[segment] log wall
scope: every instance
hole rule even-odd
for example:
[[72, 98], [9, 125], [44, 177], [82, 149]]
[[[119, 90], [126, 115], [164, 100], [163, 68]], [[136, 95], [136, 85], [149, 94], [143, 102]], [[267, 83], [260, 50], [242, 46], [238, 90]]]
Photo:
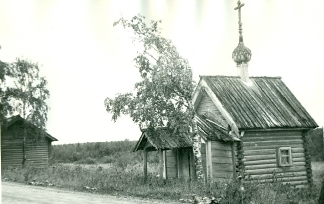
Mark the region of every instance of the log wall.
[[[11, 129], [6, 130], [2, 130], [1, 137], [1, 166], [21, 166], [23, 159], [23, 142], [22, 131], [19, 126], [12, 125]], [[36, 141], [33, 141], [29, 138], [27, 138], [26, 143], [26, 164], [29, 165], [44, 166], [48, 164], [49, 155], [49, 151], [51, 143], [47, 138], [40, 139]]]
[[[303, 185], [308, 183], [307, 178], [305, 151], [303, 137], [304, 137], [301, 131], [266, 131], [262, 132], [246, 132], [241, 140], [242, 140], [244, 159], [244, 167], [245, 173], [253, 179], [260, 179], [264, 181], [271, 181], [276, 178], [284, 183], [290, 183], [293, 185]], [[292, 159], [292, 166], [282, 167], [278, 166], [277, 149], [280, 147], [291, 147]]]

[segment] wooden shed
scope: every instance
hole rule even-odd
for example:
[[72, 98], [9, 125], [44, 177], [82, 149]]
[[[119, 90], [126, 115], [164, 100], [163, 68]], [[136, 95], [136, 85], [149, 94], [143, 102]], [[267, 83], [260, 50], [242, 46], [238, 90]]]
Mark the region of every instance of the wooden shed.
[[148, 129], [142, 130], [142, 134], [135, 147], [133, 151], [143, 150], [144, 160], [144, 171], [145, 177], [147, 174], [147, 156], [148, 152], [153, 151], [159, 151], [160, 168], [159, 173], [160, 177], [166, 179], [173, 178], [177, 178], [190, 179], [195, 176], [195, 172], [191, 139], [188, 137], [173, 136], [171, 132], [166, 128], [161, 128], [156, 130]]
[[[311, 162], [307, 145], [306, 134], [309, 130], [317, 127], [317, 124], [305, 109], [279, 77], [250, 77], [246, 82], [239, 77], [229, 76], [201, 76], [198, 86], [193, 97], [193, 101], [197, 115], [205, 115], [214, 123], [227, 128], [228, 132], [236, 140], [230, 141], [222, 141], [206, 140], [207, 144], [206, 173], [212, 178], [216, 179], [231, 175], [235, 178], [239, 173], [242, 176], [247, 175], [253, 179], [258, 179], [269, 181], [275, 176], [279, 180], [290, 183], [294, 185], [302, 185], [312, 182]], [[205, 131], [198, 122], [199, 134], [208, 136], [211, 132]], [[232, 163], [228, 160], [224, 161], [221, 155], [226, 155], [226, 159], [232, 157]]]
[[28, 124], [27, 125], [26, 131], [28, 135], [26, 139], [25, 146], [26, 164], [40, 167], [48, 165], [49, 157], [51, 149], [51, 143], [58, 140], [47, 133], [39, 134], [38, 128], [35, 125], [31, 124], [18, 115], [9, 118], [5, 120], [2, 126], [1, 131], [1, 166], [21, 166], [23, 161], [23, 143], [24, 123]]
[[[144, 160], [144, 174], [147, 175], [147, 153], [151, 151], [159, 151], [159, 157], [160, 167], [159, 174], [165, 179], [181, 178], [187, 180], [196, 180], [196, 175], [192, 143], [190, 136], [175, 136], [171, 131], [166, 128], [161, 128], [156, 130], [150, 129], [143, 130], [142, 134], [133, 151], [143, 150]], [[217, 167], [217, 171], [216, 175], [220, 175], [226, 179], [229, 175], [230, 171], [232, 176], [235, 169], [233, 165], [232, 151], [234, 151], [233, 146], [225, 144], [227, 142], [240, 141], [231, 135], [227, 130], [227, 129], [219, 125], [205, 116], [201, 115], [202, 116], [197, 115], [196, 118], [199, 134], [201, 137], [201, 147], [202, 163], [206, 179], [209, 175], [208, 167], [209, 168], [207, 161], [214, 155], [221, 160], [215, 163], [219, 162], [224, 165]], [[216, 148], [214, 147], [212, 156], [207, 150], [211, 147], [211, 140], [214, 146], [218, 144]], [[226, 152], [226, 151], [229, 147], [230, 152]], [[224, 143], [225, 147], [222, 147]]]

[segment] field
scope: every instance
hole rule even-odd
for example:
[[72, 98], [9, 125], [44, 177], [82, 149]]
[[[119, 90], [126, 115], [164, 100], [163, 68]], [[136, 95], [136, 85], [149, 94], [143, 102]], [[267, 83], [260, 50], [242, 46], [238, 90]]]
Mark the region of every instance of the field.
[[[149, 180], [145, 183], [143, 182], [142, 167], [140, 164], [132, 165], [128, 165], [122, 168], [114, 165], [100, 164], [95, 165], [65, 164], [56, 164], [44, 169], [30, 167], [20, 168], [2, 168], [2, 180], [19, 182], [34, 185], [51, 186], [57, 188], [69, 189], [77, 191], [86, 191], [94, 193], [117, 195], [124, 195], [158, 199], [187, 200], [192, 199], [193, 195], [198, 195], [201, 197], [215, 197], [221, 203], [237, 203], [242, 200], [246, 203], [263, 203], [267, 200], [272, 201], [269, 203], [315, 203], [318, 197], [320, 181], [324, 178], [324, 162], [313, 162], [314, 186], [310, 188], [298, 189], [278, 183], [262, 184], [249, 184], [248, 182], [241, 184], [234, 181], [227, 181], [215, 183], [210, 186], [193, 182], [189, 182], [181, 180], [175, 180], [161, 181], [157, 176], [157, 164], [149, 164]], [[240, 191], [242, 185], [244, 186], [244, 191]]]

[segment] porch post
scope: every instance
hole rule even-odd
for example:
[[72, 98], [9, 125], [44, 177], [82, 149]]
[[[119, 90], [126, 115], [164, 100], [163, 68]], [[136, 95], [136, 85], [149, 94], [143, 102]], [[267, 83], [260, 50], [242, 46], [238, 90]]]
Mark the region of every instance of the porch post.
[[143, 151], [143, 160], [144, 164], [143, 167], [144, 169], [143, 168], [144, 172], [144, 183], [146, 183], [147, 179], [147, 152], [146, 147]]
[[212, 143], [211, 145], [211, 140], [209, 140], [207, 141], [206, 154], [207, 158], [206, 159], [207, 173], [208, 177], [207, 181], [209, 182], [212, 181], [213, 176], [212, 163], [212, 154], [211, 149]]
[[163, 150], [161, 149], [157, 150], [159, 151], [159, 172], [160, 180], [163, 180], [163, 175], [164, 165], [163, 154]]

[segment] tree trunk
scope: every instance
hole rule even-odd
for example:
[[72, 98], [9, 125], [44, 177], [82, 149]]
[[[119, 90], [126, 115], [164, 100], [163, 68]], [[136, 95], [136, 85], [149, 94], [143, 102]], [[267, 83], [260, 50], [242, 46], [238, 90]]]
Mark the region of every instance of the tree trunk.
[[322, 181], [321, 191], [319, 197], [318, 204], [323, 204], [324, 202], [324, 178]]
[[194, 116], [193, 121], [193, 134], [192, 138], [193, 144], [193, 150], [195, 165], [197, 180], [202, 183], [205, 181], [205, 176], [203, 172], [202, 160], [201, 155], [201, 145], [200, 136], [199, 138], [197, 123]]
[[26, 120], [24, 120], [23, 125], [24, 130], [23, 141], [22, 154], [23, 152], [22, 166], [25, 167], [26, 161], [26, 143], [27, 131], [26, 124]]

